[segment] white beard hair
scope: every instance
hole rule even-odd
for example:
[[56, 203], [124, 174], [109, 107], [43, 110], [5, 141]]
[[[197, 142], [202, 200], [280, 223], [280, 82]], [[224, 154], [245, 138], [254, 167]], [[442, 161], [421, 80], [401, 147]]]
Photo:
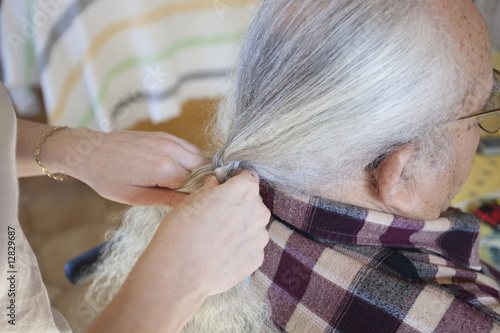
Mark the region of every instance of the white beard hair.
[[[93, 267], [92, 282], [85, 297], [85, 301], [88, 313], [96, 317], [109, 303], [123, 284], [133, 280], [134, 276], [128, 277], [129, 273], [144, 250], [151, 240], [160, 223], [171, 209], [164, 207], [133, 207], [125, 212], [122, 225], [109, 230], [106, 236], [108, 243], [98, 263]], [[234, 287], [223, 293], [208, 297], [196, 311], [194, 315], [181, 332], [188, 333], [269, 333], [279, 332], [272, 323], [270, 306], [266, 296], [252, 283], [252, 278], [248, 277]]]

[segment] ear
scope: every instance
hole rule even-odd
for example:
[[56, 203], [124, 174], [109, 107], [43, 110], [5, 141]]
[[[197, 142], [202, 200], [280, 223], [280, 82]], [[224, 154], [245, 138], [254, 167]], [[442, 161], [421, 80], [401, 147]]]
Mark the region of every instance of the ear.
[[404, 216], [415, 207], [416, 203], [414, 202], [416, 197], [415, 193], [414, 182], [410, 179], [408, 179], [404, 169], [409, 165], [410, 159], [415, 149], [412, 144], [408, 144], [395, 151], [384, 159], [383, 163], [377, 168], [375, 177], [373, 179], [376, 191], [377, 198], [383, 205], [396, 213]]

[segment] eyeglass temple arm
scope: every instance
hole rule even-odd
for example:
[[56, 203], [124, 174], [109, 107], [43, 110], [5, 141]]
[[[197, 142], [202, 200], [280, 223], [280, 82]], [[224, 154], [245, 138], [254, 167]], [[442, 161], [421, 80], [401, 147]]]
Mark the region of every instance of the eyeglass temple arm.
[[474, 118], [486, 115], [500, 111], [500, 108], [496, 108], [496, 109], [486, 111], [476, 114], [460, 118], [457, 120], [462, 120]]

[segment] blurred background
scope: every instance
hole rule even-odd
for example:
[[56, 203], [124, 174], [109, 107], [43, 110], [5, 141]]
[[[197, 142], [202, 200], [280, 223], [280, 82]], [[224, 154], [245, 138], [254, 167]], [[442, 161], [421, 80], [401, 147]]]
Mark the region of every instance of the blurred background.
[[[241, 38], [251, 18], [257, 0], [122, 0], [118, 2], [110, 0], [0, 0], [0, 78], [10, 93], [19, 117], [54, 125], [83, 126], [104, 131], [112, 131], [125, 129], [169, 132], [207, 149], [206, 128], [220, 97], [224, 95], [228, 78], [237, 57]], [[81, 296], [86, 286], [74, 286], [65, 279], [63, 267], [68, 260], [100, 244], [106, 229], [126, 206], [100, 198], [91, 188], [74, 179], [60, 183], [45, 177], [20, 179], [21, 194], [19, 212], [20, 223], [39, 261], [43, 279], [46, 284], [51, 302], [65, 317], [75, 332], [83, 332], [96, 316], [83, 310]], [[473, 210], [485, 200], [500, 198], [500, 155], [485, 155], [478, 153], [475, 158], [471, 176], [453, 204], [464, 209]], [[482, 11], [489, 26], [493, 44], [493, 55], [496, 68], [500, 68], [500, 7], [499, 0], [476, 0], [477, 7]], [[493, 230], [486, 230], [484, 237], [493, 237]]]

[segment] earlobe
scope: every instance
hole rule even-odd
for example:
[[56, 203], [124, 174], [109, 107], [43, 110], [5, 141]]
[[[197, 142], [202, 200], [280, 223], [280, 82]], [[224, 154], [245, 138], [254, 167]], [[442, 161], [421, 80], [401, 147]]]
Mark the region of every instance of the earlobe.
[[405, 169], [409, 164], [415, 148], [412, 144], [408, 144], [395, 151], [384, 159], [381, 165], [377, 168], [375, 177], [373, 179], [374, 184], [377, 191], [376, 195], [381, 204], [398, 214], [402, 214], [409, 210], [414, 206], [415, 194], [414, 184], [405, 172]]

